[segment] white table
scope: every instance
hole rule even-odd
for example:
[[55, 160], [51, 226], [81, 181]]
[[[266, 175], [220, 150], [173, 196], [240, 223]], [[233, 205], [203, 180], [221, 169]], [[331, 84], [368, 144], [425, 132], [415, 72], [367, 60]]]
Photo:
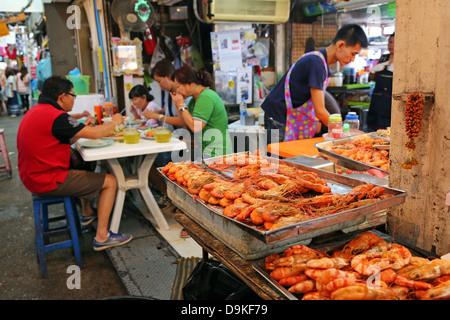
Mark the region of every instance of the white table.
[[[150, 169], [158, 153], [188, 149], [186, 143], [177, 139], [173, 138], [167, 143], [158, 143], [154, 140], [141, 139], [138, 144], [128, 144], [116, 142], [110, 146], [99, 148], [84, 148], [79, 143], [86, 139], [81, 139], [76, 143], [76, 147], [85, 161], [91, 161], [106, 160], [108, 166], [112, 173], [116, 177], [118, 184], [118, 188], [113, 212], [110, 227], [111, 232], [117, 233], [119, 228], [124, 202], [126, 191], [129, 190], [135, 191], [139, 190], [150, 212], [148, 217], [144, 211], [143, 213], [149, 221], [152, 215], [159, 229], [168, 230], [169, 228], [168, 224], [148, 186], [148, 181]], [[132, 161], [138, 177], [126, 177], [124, 171], [119, 161], [119, 158], [128, 157], [138, 157], [145, 156], [141, 164], [140, 161]], [[135, 158], [132, 160], [139, 160]]]

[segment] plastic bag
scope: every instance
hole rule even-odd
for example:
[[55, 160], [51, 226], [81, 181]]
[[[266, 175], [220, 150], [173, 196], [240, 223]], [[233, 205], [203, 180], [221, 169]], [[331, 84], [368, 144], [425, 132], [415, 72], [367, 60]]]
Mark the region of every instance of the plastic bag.
[[68, 75], [73, 76], [80, 76], [82, 75], [80, 71], [76, 66], [75, 68], [68, 73]]
[[219, 262], [212, 260], [203, 260], [197, 264], [182, 290], [184, 300], [260, 300], [261, 298], [257, 295], [244, 283], [238, 278], [228, 269]]
[[37, 89], [42, 90], [43, 85], [46, 79], [50, 78], [52, 76], [52, 72], [51, 63], [50, 57], [47, 58], [41, 59], [36, 68], [37, 78]]

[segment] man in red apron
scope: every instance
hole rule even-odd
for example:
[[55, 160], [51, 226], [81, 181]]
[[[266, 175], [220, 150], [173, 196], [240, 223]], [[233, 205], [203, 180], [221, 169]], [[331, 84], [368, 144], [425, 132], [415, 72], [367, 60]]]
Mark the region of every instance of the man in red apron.
[[[265, 113], [265, 127], [267, 131], [268, 143], [305, 139], [314, 137], [320, 120], [324, 125], [328, 125], [329, 112], [325, 109], [324, 95], [328, 83], [329, 65], [339, 62], [343, 66], [353, 61], [362, 48], [369, 44], [365, 32], [357, 24], [349, 24], [339, 29], [331, 45], [324, 49], [308, 53], [300, 58], [283, 77], [267, 97], [261, 106]], [[278, 134], [278, 140], [273, 134]]]

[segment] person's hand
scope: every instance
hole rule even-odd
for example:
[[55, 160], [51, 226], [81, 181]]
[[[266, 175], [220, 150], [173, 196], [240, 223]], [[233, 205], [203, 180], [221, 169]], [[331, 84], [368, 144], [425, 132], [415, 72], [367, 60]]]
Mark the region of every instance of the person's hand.
[[93, 116], [88, 116], [88, 117], [84, 122], [85, 126], [89, 126], [91, 127], [95, 125], [95, 118], [91, 117]]
[[91, 115], [89, 111], [86, 110], [81, 113], [81, 117], [91, 117]]
[[170, 92], [170, 94], [172, 98], [172, 100], [175, 105], [178, 111], [181, 107], [186, 107], [184, 98], [180, 93], [176, 92]]
[[158, 119], [160, 114], [160, 113], [147, 110], [148, 111], [144, 111], [143, 116], [144, 114], [145, 118], [150, 119]]
[[119, 113], [115, 113], [111, 120], [111, 121], [117, 125], [117, 126], [121, 125], [124, 121], [124, 120], [123, 116]]

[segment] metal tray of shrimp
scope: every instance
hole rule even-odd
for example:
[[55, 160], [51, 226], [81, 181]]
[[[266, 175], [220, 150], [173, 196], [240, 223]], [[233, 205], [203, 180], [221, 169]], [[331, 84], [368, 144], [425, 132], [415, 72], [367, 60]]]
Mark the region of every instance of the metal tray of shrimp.
[[[169, 179], [160, 171], [167, 182], [167, 188], [168, 196], [176, 206], [246, 260], [253, 260], [288, 247], [293, 243], [309, 244], [313, 238], [336, 231], [349, 232], [357, 230], [366, 223], [368, 218], [380, 217], [380, 225], [385, 209], [401, 204], [405, 201], [406, 192], [386, 187], [384, 192], [393, 196], [371, 204], [325, 216], [289, 225], [272, 230], [267, 230], [261, 227], [223, 215], [223, 207], [216, 205], [212, 205], [189, 193], [186, 188]], [[365, 183], [359, 180], [317, 169], [268, 157], [271, 162], [279, 161], [287, 165], [296, 167], [301, 170], [314, 172], [324, 179], [331, 188], [332, 193], [344, 194], [349, 192], [355, 187]], [[224, 173], [216, 173], [219, 175]]]
[[[355, 238], [366, 229], [346, 234], [330, 234], [317, 239], [319, 241], [313, 241], [308, 247], [319, 250], [325, 253], [331, 253], [336, 250], [341, 250], [344, 245]], [[288, 299], [293, 300], [299, 300], [299, 295], [289, 292], [287, 288], [283, 286], [277, 281], [270, 276], [270, 272], [265, 267], [265, 257], [252, 262], [253, 269], [257, 271], [262, 277]], [[428, 258], [439, 258], [430, 252], [427, 252], [410, 244], [396, 241], [400, 244], [408, 248], [413, 256]], [[394, 242], [394, 239], [389, 235], [374, 229], [370, 229], [371, 232], [388, 242]], [[279, 251], [275, 253], [283, 253]]]
[[319, 153], [326, 159], [334, 162], [351, 170], [361, 171], [376, 170], [380, 171], [380, 172], [389, 174], [389, 171], [367, 164], [363, 162], [352, 159], [341, 155], [330, 150], [333, 146], [346, 144], [346, 143], [357, 138], [366, 137], [366, 136], [375, 139], [380, 139], [390, 143], [390, 139], [385, 137], [377, 136], [373, 134], [360, 134], [362, 135], [357, 135], [343, 138], [316, 143], [314, 146], [318, 149]]

